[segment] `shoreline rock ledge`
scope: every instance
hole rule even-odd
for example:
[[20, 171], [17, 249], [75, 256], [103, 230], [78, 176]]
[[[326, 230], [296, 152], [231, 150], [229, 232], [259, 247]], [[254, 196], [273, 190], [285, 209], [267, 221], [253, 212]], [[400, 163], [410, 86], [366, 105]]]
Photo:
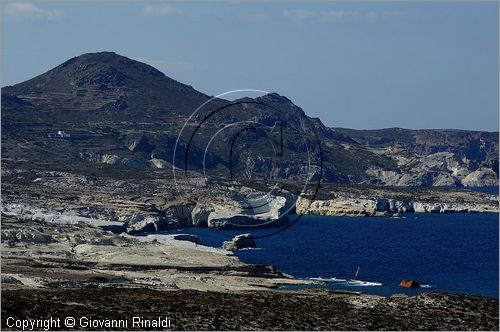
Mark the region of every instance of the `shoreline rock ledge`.
[[241, 234], [234, 237], [232, 240], [228, 241], [224, 241], [223, 245], [223, 249], [227, 250], [232, 251], [238, 250], [246, 248], [255, 248], [256, 244], [251, 234], [249, 233], [244, 233], [246, 234]]
[[410, 195], [401, 195], [397, 198], [378, 198], [373, 196], [363, 195], [333, 195], [333, 199], [311, 200], [305, 197], [298, 197], [296, 205], [296, 210], [297, 214], [328, 216], [355, 216], [364, 217], [368, 216], [383, 217], [405, 213], [499, 213], [499, 205], [498, 196], [489, 194], [470, 192], [465, 193], [456, 191], [455, 192], [443, 193], [441, 197], [421, 195], [414, 197]]

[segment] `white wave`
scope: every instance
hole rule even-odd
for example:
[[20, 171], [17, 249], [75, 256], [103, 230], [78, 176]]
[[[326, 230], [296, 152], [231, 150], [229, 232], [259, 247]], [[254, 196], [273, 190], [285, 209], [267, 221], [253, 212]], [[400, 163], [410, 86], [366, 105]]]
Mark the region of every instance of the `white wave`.
[[247, 247], [249, 248], [245, 248], [239, 249], [239, 251], [243, 251], [258, 250], [262, 250], [262, 248], [255, 248]]
[[328, 282], [344, 282], [347, 280], [345, 279], [338, 278], [334, 277], [330, 278], [316, 277], [318, 278], [309, 278], [309, 280], [323, 281]]
[[382, 286], [382, 283], [376, 282], [365, 281], [359, 280], [351, 280], [347, 282], [346, 285], [351, 286]]
[[425, 284], [426, 285], [420, 285], [420, 287], [425, 288], [433, 288], [434, 286], [433, 285], [429, 285]]
[[371, 286], [382, 286], [382, 283], [369, 281], [355, 280], [350, 280], [339, 278], [334, 277], [328, 278], [323, 277], [319, 276], [321, 277], [316, 277], [308, 278], [309, 280], [320, 281], [331, 283], [338, 283], [347, 286], [358, 286], [362, 287]]

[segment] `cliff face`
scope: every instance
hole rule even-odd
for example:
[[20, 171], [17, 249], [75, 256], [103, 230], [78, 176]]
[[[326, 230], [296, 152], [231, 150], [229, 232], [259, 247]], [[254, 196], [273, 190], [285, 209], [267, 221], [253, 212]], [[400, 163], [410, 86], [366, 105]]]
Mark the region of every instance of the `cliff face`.
[[397, 162], [400, 169], [396, 171], [389, 171], [379, 168], [370, 168], [366, 174], [372, 178], [368, 181], [374, 184], [394, 186], [422, 186], [426, 187], [433, 186], [498, 186], [498, 176], [495, 170], [485, 165], [450, 152], [440, 152], [427, 155], [423, 155], [409, 154], [405, 151], [394, 149], [389, 149], [385, 151], [378, 151], [377, 153], [385, 155], [393, 159]]
[[377, 167], [371, 168], [367, 171], [370, 183], [395, 186], [498, 186], [498, 133], [447, 129], [439, 130], [414, 130], [395, 128], [376, 130], [359, 130], [340, 128], [334, 128], [338, 133], [348, 136], [371, 151], [375, 154], [388, 157], [395, 161], [398, 165], [397, 170], [389, 170]]
[[370, 130], [361, 130], [342, 128], [335, 128], [334, 130], [341, 134], [348, 136], [360, 144], [374, 148], [381, 148], [396, 145], [409, 152], [421, 155], [428, 155], [440, 152], [449, 152], [480, 162], [491, 162], [498, 159], [498, 133], [494, 132], [488, 132], [448, 129], [427, 129], [417, 130], [397, 128], [393, 128]]
[[[85, 54], [71, 59], [45, 73], [25, 82], [2, 88], [2, 159], [4, 167], [40, 169], [112, 177], [119, 173], [134, 178], [137, 169], [162, 172], [163, 177], [172, 177], [172, 164], [180, 168], [186, 167], [196, 172], [206, 171], [211, 175], [228, 178], [231, 166], [234, 176], [239, 179], [284, 180], [304, 181], [311, 178], [319, 178], [321, 163], [323, 181], [339, 183], [367, 183], [385, 185], [418, 186], [493, 185], [498, 182], [498, 135], [493, 133], [447, 130], [432, 130], [414, 131], [395, 128], [376, 131], [362, 131], [327, 128], [319, 119], [311, 118], [288, 98], [272, 93], [256, 98], [244, 98], [233, 101], [215, 98], [203, 110], [190, 119], [190, 114], [211, 97], [166, 76], [150, 66], [110, 52]], [[264, 130], [251, 130], [239, 133], [240, 128], [229, 126], [218, 139], [211, 140], [219, 129], [228, 124], [256, 122]], [[174, 157], [174, 148], [183, 127], [189, 132], [179, 137], [179, 149]], [[60, 130], [65, 131], [69, 136], [47, 138]], [[184, 158], [183, 152], [189, 145], [189, 161]], [[276, 131], [276, 123], [282, 123], [282, 135]], [[232, 161], [229, 151], [235, 141]], [[194, 136], [190, 136], [197, 126], [201, 126]], [[281, 155], [275, 150], [282, 146]]]
[[467, 203], [436, 203], [425, 201], [402, 201], [391, 199], [382, 198], [364, 199], [359, 199], [347, 197], [343, 197], [330, 200], [310, 200], [302, 198], [298, 199], [296, 207], [297, 213], [309, 215], [338, 216], [387, 216], [404, 213], [474, 213], [478, 212], [487, 213], [498, 213], [498, 206], [494, 200], [485, 202]]
[[325, 192], [319, 197], [315, 199], [304, 197], [299, 197], [296, 204], [296, 211], [303, 214], [333, 216], [387, 216], [405, 213], [473, 213], [477, 212], [498, 213], [498, 196], [465, 190], [442, 190], [432, 189], [408, 190], [386, 189], [382, 187], [335, 187]]

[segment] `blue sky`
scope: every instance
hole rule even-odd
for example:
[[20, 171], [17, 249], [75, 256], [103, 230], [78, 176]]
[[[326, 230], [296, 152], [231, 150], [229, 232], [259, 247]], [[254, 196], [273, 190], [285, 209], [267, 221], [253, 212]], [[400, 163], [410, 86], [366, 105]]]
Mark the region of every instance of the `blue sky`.
[[407, 3], [269, 2], [265, 3], [231, 2], [202, 3], [198, 2], [92, 3], [37, 2], [27, 3], [10, 2], [2, 6], [2, 86], [18, 83], [41, 73], [76, 55], [89, 52], [108, 50], [149, 63], [171, 77], [210, 95], [241, 88], [250, 88], [276, 92], [289, 98], [309, 115], [321, 118], [326, 125], [364, 129], [390, 127], [419, 128], [456, 128], [498, 131], [498, 3]]

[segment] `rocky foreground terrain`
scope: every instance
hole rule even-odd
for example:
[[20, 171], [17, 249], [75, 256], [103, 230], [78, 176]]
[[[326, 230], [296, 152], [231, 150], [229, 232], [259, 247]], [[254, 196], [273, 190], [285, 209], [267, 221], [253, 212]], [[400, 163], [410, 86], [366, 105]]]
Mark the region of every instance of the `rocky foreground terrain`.
[[49, 315], [60, 317], [70, 316], [74, 317], [91, 316], [95, 319], [121, 319], [125, 316], [131, 317], [135, 315], [150, 319], [169, 316], [174, 330], [487, 330], [494, 331], [498, 330], [498, 301], [492, 299], [469, 296], [434, 293], [424, 293], [415, 297], [395, 296], [387, 298], [374, 296], [318, 291], [283, 292], [277, 291], [239, 292], [226, 293], [183, 290], [171, 291], [162, 291], [140, 288], [119, 288], [99, 287], [79, 289], [37, 289], [7, 290], [2, 292], [2, 328], [6, 330], [5, 317], [45, 317]]
[[38, 288], [77, 288], [95, 286], [134, 287], [149, 286], [156, 289], [195, 289], [205, 291], [253, 290], [274, 288], [281, 284], [300, 284], [307, 283], [284, 275], [271, 266], [243, 264], [231, 251], [203, 246], [195, 236], [165, 235], [155, 235], [132, 237], [126, 234], [116, 235], [96, 227], [85, 225], [65, 225], [16, 219], [2, 215], [2, 289], [31, 287]]
[[116, 319], [139, 316], [149, 319], [168, 316], [175, 330], [383, 330], [498, 330], [498, 300], [483, 297], [434, 293], [424, 293], [414, 297], [399, 295], [385, 297], [311, 289], [292, 291], [278, 290], [281, 285], [301, 285], [313, 283], [284, 275], [271, 266], [243, 264], [229, 251], [202, 246], [196, 238], [152, 235], [140, 237], [113, 234], [96, 227], [77, 225], [65, 225], [13, 218], [2, 215], [2, 329], [8, 330], [7, 318], [53, 317], [63, 319], [68, 316], [77, 318], [87, 316], [95, 320]]

